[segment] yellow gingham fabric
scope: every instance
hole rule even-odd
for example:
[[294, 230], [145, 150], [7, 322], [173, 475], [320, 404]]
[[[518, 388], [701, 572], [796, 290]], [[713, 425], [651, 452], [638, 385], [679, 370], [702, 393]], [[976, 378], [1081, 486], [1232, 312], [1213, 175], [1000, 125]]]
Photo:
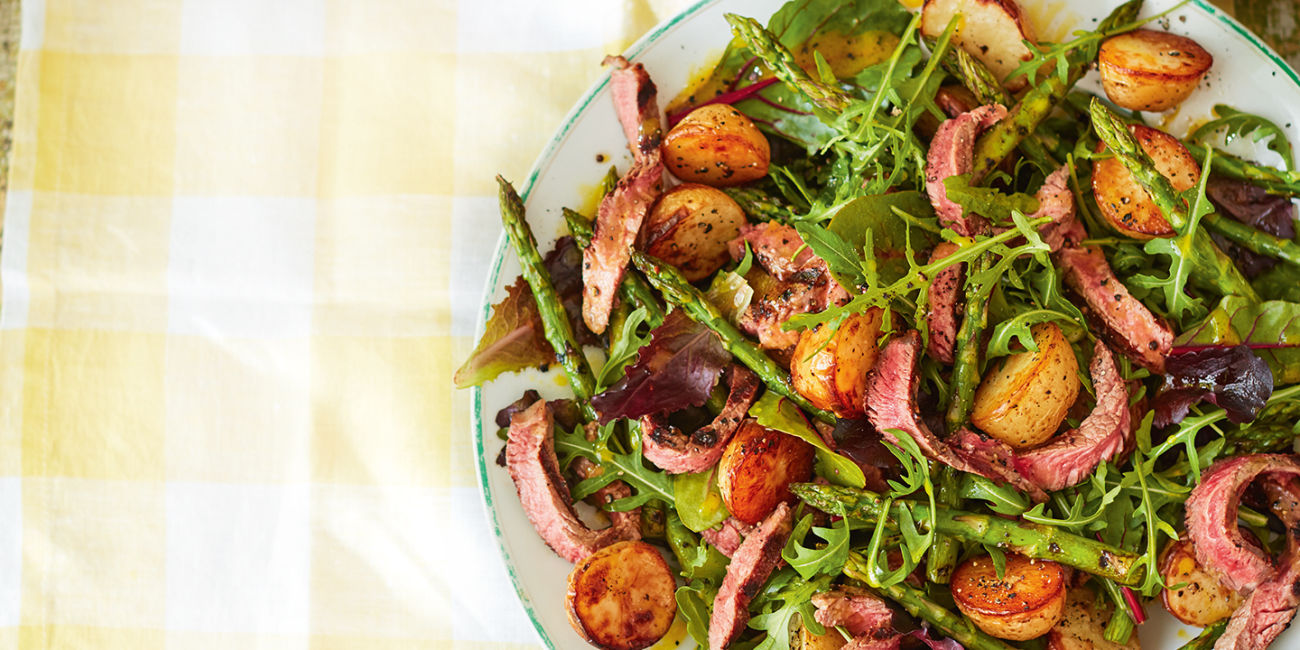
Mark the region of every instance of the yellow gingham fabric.
[[507, 581], [485, 521], [475, 479], [468, 393], [452, 390], [449, 376], [470, 350], [491, 251], [500, 231], [491, 181], [497, 171], [520, 180], [566, 111], [601, 71], [598, 62], [689, 3], [681, 0], [24, 0], [13, 155], [0, 273], [0, 648], [532, 648], [538, 643]]

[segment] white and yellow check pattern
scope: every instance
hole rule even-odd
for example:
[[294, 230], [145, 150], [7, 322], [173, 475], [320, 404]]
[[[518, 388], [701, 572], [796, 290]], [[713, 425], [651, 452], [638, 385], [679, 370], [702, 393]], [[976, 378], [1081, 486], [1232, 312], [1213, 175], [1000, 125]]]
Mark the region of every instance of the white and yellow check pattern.
[[449, 376], [471, 348], [482, 283], [500, 229], [491, 182], [495, 172], [520, 180], [566, 111], [600, 73], [599, 61], [688, 3], [683, 0], [24, 0], [14, 142], [0, 275], [0, 648], [198, 649], [217, 648], [530, 648], [538, 643], [512, 593], [486, 525], [474, 477], [468, 393], [452, 390]]

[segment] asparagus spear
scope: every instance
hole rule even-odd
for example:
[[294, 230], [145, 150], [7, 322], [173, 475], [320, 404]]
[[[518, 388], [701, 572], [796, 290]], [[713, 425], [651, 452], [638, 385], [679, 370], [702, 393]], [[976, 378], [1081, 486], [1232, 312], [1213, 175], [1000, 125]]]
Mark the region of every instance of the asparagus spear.
[[1202, 221], [1211, 230], [1255, 253], [1276, 258], [1294, 265], [1300, 265], [1300, 245], [1288, 239], [1284, 239], [1229, 218], [1213, 213], [1204, 217]]
[[[955, 539], [947, 535], [936, 534], [934, 541], [928, 550], [926, 563], [927, 579], [932, 583], [945, 584], [949, 582], [960, 551], [960, 545]], [[942, 507], [959, 508], [962, 503], [958, 482], [957, 471], [950, 467], [936, 462], [930, 462], [931, 472], [935, 479], [936, 495], [936, 504]]]
[[814, 406], [794, 389], [790, 375], [774, 361], [760, 348], [749, 340], [719, 312], [702, 293], [687, 281], [675, 268], [640, 251], [632, 251], [632, 262], [669, 303], [681, 309], [692, 319], [706, 326], [718, 335], [726, 349], [742, 363], [755, 372], [765, 383], [769, 389], [789, 399], [806, 412], [821, 421], [834, 424], [836, 420], [833, 414]]
[[1186, 252], [1198, 271], [1188, 276], [1189, 282], [1205, 290], [1244, 297], [1258, 302], [1256, 292], [1229, 257], [1223, 253], [1204, 230], [1198, 228], [1193, 232], [1186, 232], [1192, 224], [1185, 203], [1170, 183], [1158, 170], [1121, 118], [1107, 108], [1099, 99], [1093, 97], [1090, 107], [1093, 128], [1099, 137], [1146, 191], [1180, 237], [1190, 237], [1191, 244]]
[[564, 370], [584, 417], [589, 420], [596, 420], [596, 413], [589, 401], [595, 389], [595, 379], [584, 353], [578, 344], [565, 311], [546, 270], [533, 233], [525, 220], [523, 203], [513, 186], [498, 174], [500, 211], [508, 238], [521, 263], [523, 276], [530, 287], [537, 303], [545, 337], [554, 349], [557, 360]]
[[[1018, 103], [1009, 110], [1008, 115], [990, 128], [976, 140], [974, 164], [971, 174], [971, 184], [977, 184], [998, 166], [1048, 115], [1085, 73], [1096, 57], [1100, 46], [1100, 38], [1086, 43], [1071, 54], [1067, 78], [1063, 81], [1058, 74], [1050, 74], [1041, 82], [1031, 87]], [[1142, 7], [1142, 0], [1131, 0], [1117, 8], [1099, 24], [1097, 32], [1107, 32], [1135, 20]]]
[[751, 188], [737, 187], [726, 187], [721, 190], [739, 204], [744, 212], [751, 217], [761, 220], [787, 221], [793, 216], [789, 208], [776, 200], [771, 196], [763, 191]]
[[1217, 640], [1221, 637], [1225, 630], [1227, 625], [1227, 621], [1220, 621], [1207, 627], [1196, 637], [1186, 644], [1182, 646], [1180, 650], [1211, 650], [1214, 646]]
[[851, 99], [837, 88], [814, 79], [805, 72], [794, 59], [793, 55], [756, 20], [732, 14], [726, 14], [725, 18], [731, 26], [734, 33], [744, 42], [751, 52], [772, 68], [776, 77], [806, 95], [816, 106], [835, 113], [839, 113], [850, 107]]
[[[1280, 170], [1246, 160], [1215, 148], [1211, 166], [1212, 171], [1228, 177], [1250, 182], [1274, 194], [1290, 196], [1300, 196], [1300, 173]], [[1203, 144], [1184, 140], [1184, 144], [1195, 157], [1203, 160], [1206, 156], [1209, 148]]]
[[[621, 298], [628, 303], [646, 308], [650, 319], [653, 323], [662, 323], [665, 315], [663, 307], [655, 296], [652, 290], [642, 277], [629, 271], [625, 276], [619, 288]], [[592, 235], [591, 223], [586, 217], [575, 211], [564, 207], [562, 212], [574, 240], [582, 248], [589, 247]]]
[[[1136, 554], [1049, 526], [1010, 520], [999, 517], [939, 507], [934, 510], [934, 530], [968, 543], [978, 543], [1016, 552], [1031, 558], [1050, 560], [1126, 585], [1140, 584], [1146, 571]], [[836, 486], [800, 483], [791, 486], [792, 491], [805, 502], [830, 514], [871, 521], [877, 520], [886, 500], [872, 492]], [[906, 507], [917, 522], [929, 522], [931, 515], [929, 504], [898, 499], [891, 507], [891, 515]]]
[[982, 334], [987, 321], [987, 300], [992, 288], [991, 284], [978, 280], [981, 273], [989, 268], [990, 263], [989, 254], [984, 254], [970, 264], [965, 288], [966, 302], [962, 323], [956, 337], [956, 349], [954, 353], [954, 364], [950, 382], [952, 394], [946, 418], [948, 431], [955, 432], [967, 423], [972, 406], [975, 389], [979, 381], [978, 371]]
[[[995, 75], [977, 59], [960, 47], [949, 48], [944, 67], [974, 94], [979, 104], [1010, 104], [1010, 97]], [[1043, 168], [1052, 169], [1059, 165], [1036, 133], [1029, 133], [1019, 145], [1026, 158]]]
[[[974, 625], [970, 620], [932, 601], [921, 591], [904, 584], [899, 584], [878, 590], [881, 595], [896, 602], [912, 616], [926, 621], [946, 635], [959, 643], [968, 650], [1013, 650], [1013, 647], [985, 633]], [[867, 582], [868, 564], [865, 558], [858, 552], [850, 552], [848, 560], [844, 568], [844, 574], [855, 580]]]

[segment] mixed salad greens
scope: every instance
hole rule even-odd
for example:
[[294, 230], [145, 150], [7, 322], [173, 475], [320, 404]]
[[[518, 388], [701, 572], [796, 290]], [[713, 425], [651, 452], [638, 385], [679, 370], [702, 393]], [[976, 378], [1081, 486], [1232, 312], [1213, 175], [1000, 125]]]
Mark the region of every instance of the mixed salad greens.
[[[636, 156], [632, 170], [610, 170], [596, 219], [565, 209], [569, 232], [543, 257], [512, 186], [500, 179], [503, 222], [524, 270], [492, 313], [479, 345], [454, 380], [464, 388], [525, 367], [560, 366], [574, 397], [547, 404], [531, 392], [498, 415], [508, 465], [530, 518], [549, 545], [576, 565], [568, 604], [575, 629], [599, 647], [648, 647], [678, 618], [701, 646], [764, 649], [854, 647], [1133, 647], [1153, 599], [1204, 631], [1189, 647], [1263, 647], [1282, 630], [1264, 611], [1287, 624], [1300, 600], [1264, 585], [1294, 586], [1297, 538], [1284, 497], [1296, 493], [1289, 453], [1300, 430], [1300, 253], [1291, 198], [1300, 195], [1300, 177], [1285, 130], [1263, 117], [1222, 105], [1182, 138], [1151, 126], [1123, 92], [1184, 93], [1164, 57], [1208, 58], [1197, 44], [1141, 50], [1172, 10], [1140, 18], [1142, 0], [1124, 3], [1094, 28], [1061, 43], [1037, 41], [1013, 2], [931, 0], [916, 14], [892, 0], [792, 0], [765, 23], [729, 14], [734, 38], [710, 74], [661, 113], [645, 70], [616, 59], [615, 103]], [[618, 583], [619, 562], [644, 562], [646, 542], [671, 557], [668, 613], [654, 581]], [[1215, 542], [1242, 538], [1267, 567], [1247, 586], [1215, 561]], [[1276, 169], [1226, 153], [1226, 143], [1244, 138], [1263, 143], [1284, 162]], [[571, 513], [581, 499], [610, 514], [611, 528], [592, 532]], [[1260, 464], [1218, 496], [1208, 486], [1247, 458]], [[593, 327], [592, 298], [600, 286], [617, 287], [617, 297]], [[1076, 87], [1101, 56], [1105, 96]], [[1201, 533], [1196, 504], [1229, 517]], [[664, 167], [686, 185], [664, 190]]]

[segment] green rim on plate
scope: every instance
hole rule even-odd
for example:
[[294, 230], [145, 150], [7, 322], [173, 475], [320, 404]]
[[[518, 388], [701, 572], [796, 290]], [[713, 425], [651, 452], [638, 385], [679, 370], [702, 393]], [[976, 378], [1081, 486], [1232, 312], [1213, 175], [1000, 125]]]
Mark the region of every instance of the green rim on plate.
[[[538, 617], [531, 599], [525, 592], [504, 541], [494, 505], [494, 498], [487, 475], [489, 464], [486, 460], [482, 416], [482, 388], [475, 385], [472, 389], [472, 422], [479, 487], [499, 550], [517, 597], [543, 644], [552, 650], [556, 647]], [[536, 181], [556, 151], [567, 139], [577, 119], [584, 114], [590, 104], [608, 83], [608, 76], [604, 76], [587, 91], [564, 119], [561, 127], [547, 144], [530, 170], [519, 193], [526, 204]], [[1278, 53], [1233, 17], [1205, 0], [1191, 0], [1190, 4], [1229, 28], [1265, 56], [1299, 88], [1300, 77]], [[624, 54], [628, 59], [634, 59], [674, 28], [720, 0], [700, 0], [682, 12], [657, 26], [631, 46]], [[482, 309], [475, 336], [481, 335], [492, 309], [491, 298], [495, 290], [502, 266], [509, 248], [503, 232], [495, 249], [493, 264], [484, 287]]]

